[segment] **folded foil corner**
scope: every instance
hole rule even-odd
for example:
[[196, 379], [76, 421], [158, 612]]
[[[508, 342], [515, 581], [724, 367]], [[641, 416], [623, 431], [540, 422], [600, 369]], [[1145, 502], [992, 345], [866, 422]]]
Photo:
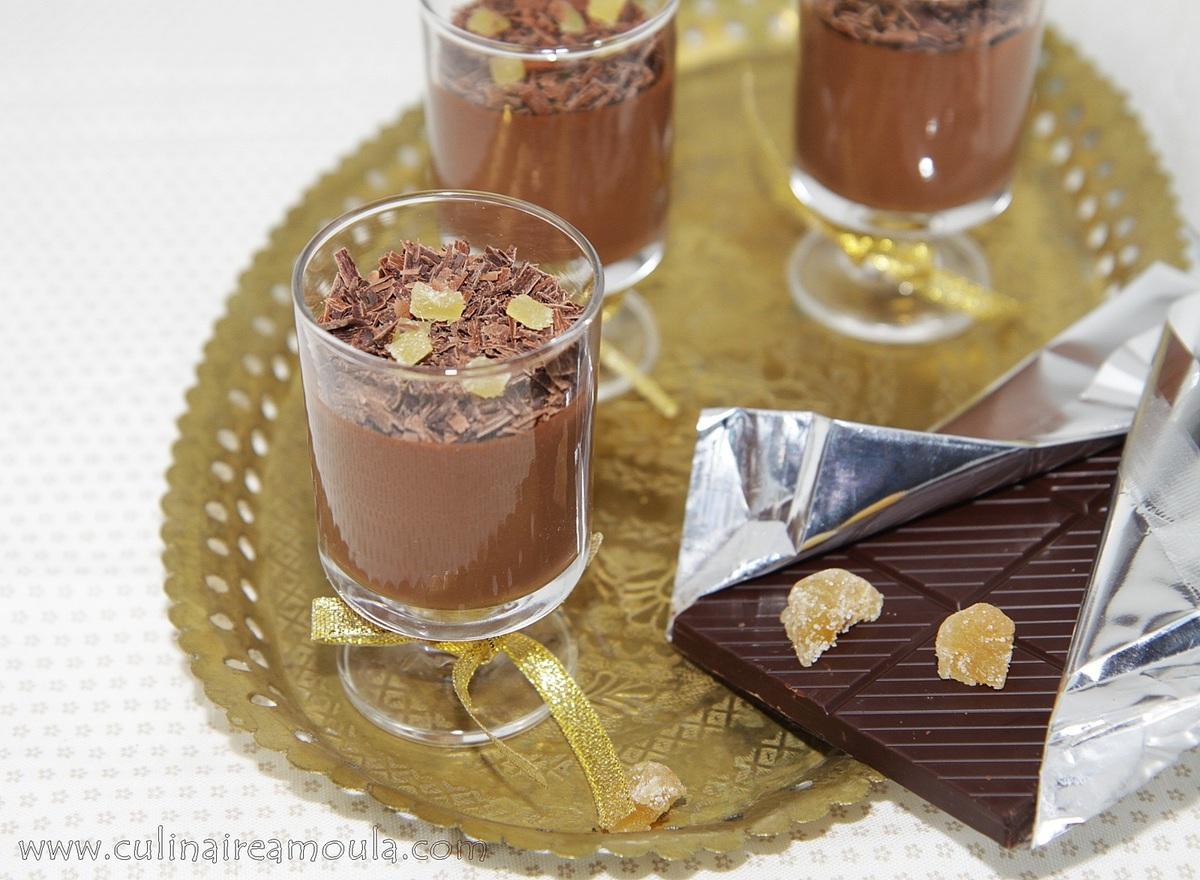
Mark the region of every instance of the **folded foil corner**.
[[1122, 456], [1118, 484], [1100, 551], [1069, 650], [1062, 688], [1051, 717], [1040, 777], [1033, 845], [1041, 846], [1141, 787], [1182, 753], [1200, 743], [1200, 387], [1200, 293], [1178, 302], [1170, 311], [1157, 348], [1153, 374], [1146, 386]]

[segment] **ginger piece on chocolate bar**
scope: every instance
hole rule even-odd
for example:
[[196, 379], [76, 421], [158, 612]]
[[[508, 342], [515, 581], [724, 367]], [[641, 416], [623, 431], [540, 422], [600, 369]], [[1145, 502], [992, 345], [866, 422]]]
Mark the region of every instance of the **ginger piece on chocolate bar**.
[[457, 321], [461, 316], [465, 307], [465, 301], [462, 293], [457, 290], [440, 290], [427, 283], [418, 281], [412, 285], [410, 308], [411, 315], [422, 320], [437, 321]]
[[488, 38], [494, 37], [506, 31], [512, 24], [506, 17], [487, 7], [480, 7], [471, 12], [465, 23], [466, 29], [475, 34]]
[[525, 70], [524, 63], [521, 59], [507, 56], [495, 56], [489, 59], [489, 67], [492, 79], [495, 84], [502, 86], [515, 84], [523, 81], [525, 77]]
[[[462, 383], [464, 388], [471, 393], [482, 398], [496, 398], [503, 394], [507, 386], [510, 376], [507, 372], [500, 372], [493, 375], [477, 378], [465, 378]], [[474, 368], [484, 366], [493, 363], [492, 359], [480, 355], [467, 362], [466, 368]]]
[[647, 831], [666, 814], [677, 801], [686, 796], [687, 790], [679, 778], [669, 767], [655, 761], [642, 761], [630, 768], [629, 775], [630, 793], [636, 808], [611, 830], [619, 832]]
[[387, 346], [387, 350], [397, 363], [408, 366], [415, 365], [432, 353], [433, 349], [429, 325], [406, 325], [402, 322], [398, 325], [391, 343]]
[[1015, 624], [1001, 609], [986, 603], [979, 603], [949, 615], [939, 627], [935, 644], [939, 676], [973, 686], [984, 684], [996, 689], [1004, 687], [1012, 655]]
[[843, 569], [831, 568], [816, 573], [797, 582], [789, 593], [787, 605], [780, 617], [802, 667], [810, 667], [827, 650], [836, 645], [837, 637], [859, 622], [876, 620], [882, 612], [883, 595], [866, 580]]
[[542, 330], [550, 326], [552, 322], [552, 311], [545, 305], [535, 300], [527, 294], [521, 294], [509, 301], [505, 310], [507, 315], [529, 329], [536, 330]]

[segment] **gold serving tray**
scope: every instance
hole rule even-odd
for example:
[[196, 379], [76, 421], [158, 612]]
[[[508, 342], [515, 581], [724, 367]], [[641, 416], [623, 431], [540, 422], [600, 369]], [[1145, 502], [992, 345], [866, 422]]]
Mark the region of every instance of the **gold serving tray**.
[[511, 742], [544, 770], [550, 786], [540, 790], [492, 747], [444, 752], [388, 737], [359, 716], [344, 698], [334, 670], [334, 649], [308, 642], [310, 599], [330, 593], [317, 562], [302, 402], [297, 374], [288, 283], [292, 261], [310, 236], [330, 218], [361, 202], [428, 185], [421, 112], [410, 109], [305, 193], [243, 275], [200, 365], [169, 472], [163, 533], [171, 618], [205, 692], [259, 742], [344, 787], [367, 792], [386, 805], [483, 840], [580, 857], [604, 849], [629, 857], [653, 851], [667, 858], [742, 848], [747, 835], [773, 835], [865, 797], [874, 776], [865, 766], [786, 730], [681, 659], [663, 636], [698, 409], [728, 405], [820, 410], [828, 415], [908, 427], [928, 426], [1155, 259], [1183, 264], [1184, 246], [1168, 183], [1120, 95], [1055, 34], [1048, 35], [1030, 133], [1009, 213], [978, 232], [991, 261], [995, 286], [1025, 304], [1019, 320], [1003, 325], [982, 325], [945, 344], [910, 348], [873, 347], [840, 338], [807, 321], [793, 308], [783, 283], [783, 261], [800, 231], [762, 195], [754, 170], [759, 159], [741, 107], [748, 74], [786, 146], [796, 21], [788, 2], [684, 3], [678, 94], [674, 190], [667, 260], [639, 289], [656, 311], [664, 345], [656, 376], [682, 406], [682, 416], [667, 422], [636, 396], [602, 405], [597, 427], [595, 525], [606, 537], [601, 554], [566, 606], [580, 643], [579, 679], [627, 763], [657, 759], [677, 769], [689, 788], [689, 799], [671, 813], [672, 826], [644, 834], [608, 835], [595, 832], [592, 804], [582, 773], [554, 725], [547, 723]]

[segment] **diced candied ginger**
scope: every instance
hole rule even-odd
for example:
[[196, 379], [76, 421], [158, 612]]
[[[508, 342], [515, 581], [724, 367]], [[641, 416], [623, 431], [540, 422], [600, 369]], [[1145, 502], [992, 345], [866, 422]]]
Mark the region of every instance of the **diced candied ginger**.
[[629, 772], [630, 793], [635, 805], [635, 809], [611, 830], [621, 832], [647, 831], [670, 810], [673, 805], [687, 794], [686, 788], [675, 773], [668, 766], [652, 761], [643, 761], [633, 766]]
[[[484, 377], [463, 379], [463, 386], [471, 393], [484, 398], [495, 398], [501, 396], [504, 392], [510, 377], [506, 371]], [[481, 356], [472, 359], [466, 364], [467, 368], [475, 368], [492, 364], [492, 360], [486, 357]]]
[[522, 325], [533, 330], [541, 330], [550, 326], [552, 322], [552, 310], [525, 293], [510, 300], [506, 307], [506, 314]]
[[504, 16], [487, 7], [479, 7], [469, 15], [465, 24], [467, 30], [484, 37], [493, 37], [502, 33], [510, 27], [510, 21]]
[[552, 5], [551, 12], [558, 22], [561, 33], [573, 34], [582, 32], [585, 28], [586, 24], [582, 16], [569, 0], [558, 0]]
[[1011, 659], [1015, 629], [1014, 623], [1000, 608], [984, 603], [978, 603], [948, 616], [939, 627], [935, 643], [939, 676], [944, 679], [952, 679], [971, 686], [982, 684], [998, 689], [1004, 687]]
[[416, 364], [432, 353], [433, 349], [428, 325], [420, 325], [414, 326], [401, 323], [397, 328], [392, 341], [387, 347], [388, 352], [398, 363], [409, 366]]
[[615, 24], [618, 20], [627, 0], [589, 0], [587, 7], [588, 17], [594, 21], [609, 25]]
[[794, 647], [801, 666], [809, 667], [827, 650], [836, 645], [837, 637], [859, 622], [876, 620], [882, 612], [883, 596], [868, 581], [843, 569], [831, 568], [816, 573], [797, 582], [790, 591], [787, 605], [780, 617]]
[[412, 288], [410, 303], [410, 312], [416, 318], [432, 321], [454, 321], [460, 319], [465, 307], [465, 301], [462, 293], [456, 290], [439, 290], [424, 282], [416, 282]]
[[525, 76], [524, 62], [519, 58], [504, 56], [494, 56], [489, 59], [489, 66], [492, 79], [498, 85], [502, 86], [515, 84], [524, 80]]

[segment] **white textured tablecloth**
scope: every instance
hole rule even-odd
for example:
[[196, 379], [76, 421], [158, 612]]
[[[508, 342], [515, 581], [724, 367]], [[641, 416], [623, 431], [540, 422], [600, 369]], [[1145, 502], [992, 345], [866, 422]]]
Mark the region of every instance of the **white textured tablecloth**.
[[[298, 771], [229, 726], [191, 678], [164, 613], [158, 507], [177, 416], [204, 342], [238, 273], [286, 208], [319, 173], [419, 95], [420, 69], [415, 0], [132, 2], [6, 2], [0, 4], [0, 658], [0, 878], [322, 875], [445, 877], [643, 875], [817, 878], [1077, 878], [1081, 880], [1168, 880], [1200, 876], [1200, 755], [1193, 754], [1134, 798], [1042, 852], [1007, 852], [897, 787], [887, 786], [868, 804], [735, 856], [702, 855], [682, 863], [600, 857], [575, 863], [494, 847], [485, 859], [422, 859], [411, 841], [457, 839], [434, 828], [394, 817], [364, 797], [343, 793], [322, 777]], [[1191, 0], [1051, 0], [1051, 14], [1133, 97], [1176, 182], [1191, 222], [1200, 222], [1200, 133], [1196, 113], [1200, 5]], [[155, 835], [215, 839], [290, 838], [345, 842], [369, 837], [372, 822], [405, 844], [396, 866], [347, 858], [275, 864], [242, 859], [215, 864], [117, 860], [110, 848], [119, 840]], [[18, 841], [99, 839], [103, 853], [95, 863], [22, 860]]]

